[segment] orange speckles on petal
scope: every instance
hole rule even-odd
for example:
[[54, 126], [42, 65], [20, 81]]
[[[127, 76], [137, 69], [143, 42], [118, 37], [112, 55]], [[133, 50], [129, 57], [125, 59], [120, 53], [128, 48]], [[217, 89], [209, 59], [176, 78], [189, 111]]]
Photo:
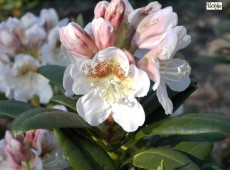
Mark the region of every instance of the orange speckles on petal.
[[121, 79], [125, 78], [125, 74], [124, 70], [122, 70], [121, 66], [116, 61], [112, 60], [107, 60], [101, 61], [97, 60], [96, 62], [98, 63], [95, 68], [90, 68], [88, 73], [86, 75], [91, 78], [100, 78], [98, 79], [105, 78], [111, 76], [115, 76], [119, 79]]

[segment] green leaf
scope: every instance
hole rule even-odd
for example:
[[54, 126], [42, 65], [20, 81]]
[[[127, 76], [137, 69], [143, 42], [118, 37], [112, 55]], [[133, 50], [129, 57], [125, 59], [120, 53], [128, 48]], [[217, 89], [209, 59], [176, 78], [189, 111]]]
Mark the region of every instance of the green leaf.
[[187, 154], [188, 157], [195, 162], [200, 165], [208, 158], [211, 152], [213, 147], [212, 143], [208, 142], [196, 142], [190, 141], [192, 142], [182, 142], [175, 146], [174, 149], [178, 151], [180, 151]]
[[81, 14], [79, 14], [76, 19], [76, 22], [82, 27], [84, 27], [84, 22], [83, 15]]
[[223, 21], [216, 26], [215, 28], [217, 31], [224, 32], [230, 32], [230, 21], [228, 20], [224, 21]]
[[11, 100], [3, 100], [1, 101], [0, 102], [0, 115], [5, 116], [11, 118], [15, 118], [21, 114], [21, 113], [35, 108], [35, 107], [27, 103], [19, 101]]
[[55, 95], [57, 96], [53, 96], [50, 100], [50, 101], [58, 103], [63, 105], [75, 111], [76, 111], [76, 105], [77, 101], [76, 99], [72, 99], [72, 98], [61, 95]]
[[116, 170], [113, 160], [110, 157], [103, 149], [94, 142], [69, 130], [65, 130], [55, 129], [55, 133], [57, 137], [59, 144], [60, 147], [63, 153], [66, 157], [73, 169], [76, 170], [82, 169], [87, 170], [102, 170], [106, 169], [111, 170]]
[[214, 142], [222, 140], [226, 137], [225, 136], [224, 134], [201, 134], [197, 135], [176, 135], [164, 136], [158, 135], [153, 137], [150, 142], [152, 146], [158, 147], [159, 146], [171, 145], [172, 146], [176, 145], [181, 142], [195, 141], [198, 142]]
[[6, 99], [5, 94], [1, 93], [0, 94], [0, 100], [6, 100], [7, 98]]
[[[151, 90], [150, 90], [149, 94], [146, 97], [142, 99], [140, 103], [142, 104], [146, 114], [146, 120], [144, 125], [148, 125], [152, 123], [163, 119], [167, 117], [168, 117], [165, 113], [164, 109], [162, 107], [158, 101], [158, 99], [156, 95], [156, 93]], [[169, 89], [168, 90], [168, 94], [173, 103], [173, 105], [174, 111], [183, 104], [186, 99], [197, 89], [197, 85], [195, 81], [192, 81], [187, 89], [182, 92], [175, 92]]]
[[219, 56], [215, 57], [203, 56], [199, 56], [201, 57], [197, 57], [193, 59], [193, 61], [198, 63], [205, 64], [230, 64], [230, 60], [226, 58]]
[[156, 170], [163, 160], [164, 170], [180, 169], [180, 170], [184, 169], [185, 170], [199, 170], [199, 167], [194, 163], [185, 155], [177, 151], [173, 150], [169, 148], [153, 148], [146, 150], [135, 155], [123, 164], [123, 165], [129, 163], [133, 164], [135, 167], [147, 169], [151, 170]]
[[47, 65], [39, 67], [38, 72], [48, 79], [54, 84], [63, 92], [65, 92], [63, 85], [63, 79], [65, 68], [66, 67], [55, 65]]
[[51, 109], [41, 108], [37, 108], [25, 112], [19, 115], [13, 122], [11, 126], [11, 130], [18, 134], [18, 133], [22, 133], [28, 130], [35, 129], [43, 129], [62, 128], [87, 128], [92, 127], [86, 123], [77, 113], [68, 112], [60, 111], [62, 110]]
[[137, 133], [135, 138], [138, 139], [142, 138], [146, 136], [161, 135], [182, 135], [203, 134], [210, 134], [217, 133], [221, 134], [230, 133], [230, 117], [224, 115], [218, 114], [209, 114], [211, 113], [203, 114], [195, 113], [193, 114], [185, 114], [177, 116], [171, 117], [162, 121], [155, 123], [152, 124], [143, 128], [138, 132]]

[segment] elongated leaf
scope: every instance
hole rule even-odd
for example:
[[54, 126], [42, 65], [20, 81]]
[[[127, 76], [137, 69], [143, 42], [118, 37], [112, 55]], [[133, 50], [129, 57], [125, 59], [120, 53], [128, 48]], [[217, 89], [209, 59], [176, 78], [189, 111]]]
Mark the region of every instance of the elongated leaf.
[[163, 162], [164, 170], [180, 169], [181, 170], [199, 170], [199, 167], [194, 163], [185, 155], [181, 153], [176, 151], [169, 148], [153, 148], [146, 150], [133, 156], [132, 158], [125, 162], [125, 164], [130, 163], [134, 165], [135, 167], [147, 169], [151, 170], [156, 170], [163, 160]]
[[200, 165], [207, 159], [211, 152], [213, 147], [212, 143], [208, 142], [195, 142], [189, 141], [191, 142], [182, 142], [175, 146], [174, 149], [178, 151], [180, 151], [187, 154], [188, 157], [195, 162]]
[[224, 115], [216, 114], [200, 114], [197, 113], [193, 114], [185, 114], [177, 116], [172, 117], [156, 123], [154, 123], [141, 129], [136, 135], [136, 139], [139, 139], [146, 136], [161, 135], [181, 135], [202, 134], [207, 134], [220, 133], [218, 134], [230, 133], [230, 117]]
[[83, 128], [91, 127], [76, 113], [60, 111], [62, 110], [51, 109], [41, 108], [36, 108], [23, 113], [18, 116], [13, 122], [11, 128], [15, 133], [20, 133], [33, 129], [43, 129], [62, 128]]
[[57, 129], [56, 128], [55, 133], [58, 139], [59, 144], [63, 153], [67, 158], [67, 159], [74, 170], [84, 169], [85, 170], [103, 170], [107, 169], [110, 170], [114, 170], [116, 169], [114, 164], [112, 160], [108, 154], [99, 146], [92, 141], [85, 138], [75, 133], [73, 133], [69, 130], [63, 130]]
[[226, 21], [223, 21], [216, 26], [215, 28], [217, 31], [224, 32], [230, 32], [230, 21], [228, 20], [224, 20]]
[[6, 99], [5, 94], [1, 93], [0, 94], [0, 100], [6, 100], [7, 98]]
[[[144, 124], [144, 125], [148, 125], [152, 123], [163, 119], [168, 117], [165, 113], [164, 109], [162, 107], [158, 101], [157, 97], [155, 92], [151, 91], [150, 90], [149, 95], [148, 95], [144, 98], [141, 100], [141, 104], [142, 104], [146, 114], [146, 120]], [[168, 88], [168, 93], [171, 100], [172, 100], [173, 104], [174, 111], [183, 104], [186, 99], [197, 89], [197, 85], [195, 81], [192, 81], [189, 86], [185, 91], [181, 92], [175, 92], [169, 89]]]
[[35, 108], [35, 107], [27, 103], [13, 100], [4, 100], [0, 101], [0, 115], [5, 116], [11, 118], [15, 118], [21, 114], [21, 113]]
[[58, 96], [54, 96], [49, 100], [60, 104], [61, 104], [68, 107], [69, 108], [75, 111], [76, 111], [76, 104], [77, 100], [75, 99], [70, 98], [62, 95], [56, 95]]
[[230, 60], [226, 58], [224, 58], [220, 56], [214, 57], [205, 56], [202, 56], [194, 58], [193, 62], [194, 61], [198, 63], [205, 64], [230, 64]]
[[48, 79], [54, 84], [63, 92], [65, 92], [63, 85], [63, 79], [65, 68], [66, 67], [54, 65], [47, 65], [39, 67], [38, 72]]
[[162, 146], [169, 145], [174, 146], [181, 142], [187, 142], [191, 141], [198, 142], [214, 142], [222, 140], [226, 137], [225, 136], [224, 134], [200, 134], [198, 135], [179, 135], [161, 136], [162, 135], [154, 136], [155, 137], [151, 139], [151, 145], [156, 147], [157, 146]]

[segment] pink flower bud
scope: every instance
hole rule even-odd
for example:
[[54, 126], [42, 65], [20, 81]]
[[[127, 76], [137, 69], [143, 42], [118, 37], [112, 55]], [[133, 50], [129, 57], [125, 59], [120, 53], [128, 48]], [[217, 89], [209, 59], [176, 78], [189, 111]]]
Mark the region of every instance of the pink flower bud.
[[109, 4], [109, 2], [105, 1], [102, 1], [98, 2], [94, 10], [94, 17], [95, 19], [100, 18], [104, 18], [105, 16], [105, 14]]
[[124, 18], [125, 12], [125, 2], [122, 0], [112, 0], [108, 6], [107, 10], [105, 14], [105, 19], [111, 22], [111, 23], [114, 27], [116, 29], [120, 26]]
[[27, 146], [21, 141], [13, 137], [13, 136], [10, 131], [6, 131], [5, 137], [6, 143], [4, 150], [7, 157], [11, 163], [12, 165], [15, 169], [19, 169], [21, 166], [21, 161], [28, 161], [30, 157], [30, 152]]
[[133, 11], [129, 14], [129, 20], [131, 24], [131, 27], [134, 29], [136, 29], [138, 25], [143, 18], [151, 13], [155, 12], [161, 9], [161, 4], [160, 4], [156, 1], [149, 3], [147, 6], [137, 9]]
[[85, 31], [76, 23], [70, 22], [67, 26], [63, 27], [59, 30], [60, 40], [67, 50], [74, 55], [79, 57], [88, 58], [92, 58], [97, 51], [98, 51], [96, 46], [93, 40], [87, 32]]
[[108, 47], [114, 46], [115, 39], [113, 26], [107, 21], [102, 18], [98, 18], [100, 19], [94, 19], [92, 23], [93, 34], [94, 36], [96, 45], [99, 50], [102, 50]]
[[13, 25], [6, 23], [1, 23], [0, 26], [0, 51], [4, 53], [11, 53], [9, 54], [15, 53], [20, 46], [21, 44], [19, 37], [17, 36], [13, 28], [12, 27]]
[[138, 26], [136, 31], [134, 35], [132, 40], [135, 45], [138, 46], [150, 37], [153, 37], [164, 33], [170, 28], [174, 27], [177, 23], [177, 17], [176, 13], [173, 12], [171, 7], [168, 7], [161, 10], [159, 10], [148, 15], [142, 20]]

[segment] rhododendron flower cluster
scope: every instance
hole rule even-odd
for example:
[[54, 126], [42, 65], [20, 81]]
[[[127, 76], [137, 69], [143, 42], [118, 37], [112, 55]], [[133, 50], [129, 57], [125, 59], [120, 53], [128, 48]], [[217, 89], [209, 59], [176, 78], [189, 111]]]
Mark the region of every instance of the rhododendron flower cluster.
[[190, 66], [185, 60], [173, 57], [177, 51], [184, 48], [190, 43], [191, 39], [184, 26], [177, 26], [178, 19], [177, 14], [173, 12], [172, 7], [161, 8], [161, 5], [157, 2], [153, 2], [144, 7], [140, 8], [134, 10], [128, 0], [112, 0], [110, 3], [106, 1], [102, 1], [97, 4], [94, 11], [94, 19], [83, 28], [76, 23], [72, 22], [60, 29], [60, 39], [68, 55], [75, 59], [66, 69], [64, 76], [64, 87], [68, 96], [74, 95], [83, 95], [78, 101], [76, 105], [79, 115], [85, 119], [90, 124], [94, 126], [98, 125], [107, 119], [112, 119], [120, 125], [125, 131], [130, 132], [135, 131], [139, 126], [143, 125], [145, 118], [144, 111], [137, 98], [147, 95], [151, 79], [154, 83], [152, 88], [156, 93], [159, 101], [164, 109], [166, 114], [172, 114], [173, 110], [173, 105], [167, 93], [167, 86], [175, 91], [183, 91], [189, 86], [190, 82], [189, 76], [190, 72]]
[[36, 170], [51, 169], [60, 170], [69, 167], [68, 163], [67, 163], [58, 147], [54, 136], [51, 132], [47, 130], [38, 129], [36, 130], [27, 131], [24, 135], [22, 134], [15, 137], [10, 131], [6, 131], [5, 138], [0, 141], [0, 170], [26, 170], [31, 169]]
[[52, 9], [44, 9], [40, 12], [40, 16], [36, 16], [32, 13], [28, 12], [19, 19], [17, 18], [10, 18], [5, 21], [0, 23], [0, 69], [1, 73], [0, 78], [0, 92], [5, 94], [6, 97], [10, 99], [14, 99], [22, 101], [30, 101], [34, 96], [38, 96], [40, 100], [40, 103], [47, 103], [52, 96], [53, 92], [48, 80], [36, 72], [40, 66], [48, 64], [66, 65], [70, 62], [61, 51], [59, 36], [58, 31], [59, 27], [67, 24], [68, 19], [59, 20], [58, 16], [55, 10], [51, 8]]

